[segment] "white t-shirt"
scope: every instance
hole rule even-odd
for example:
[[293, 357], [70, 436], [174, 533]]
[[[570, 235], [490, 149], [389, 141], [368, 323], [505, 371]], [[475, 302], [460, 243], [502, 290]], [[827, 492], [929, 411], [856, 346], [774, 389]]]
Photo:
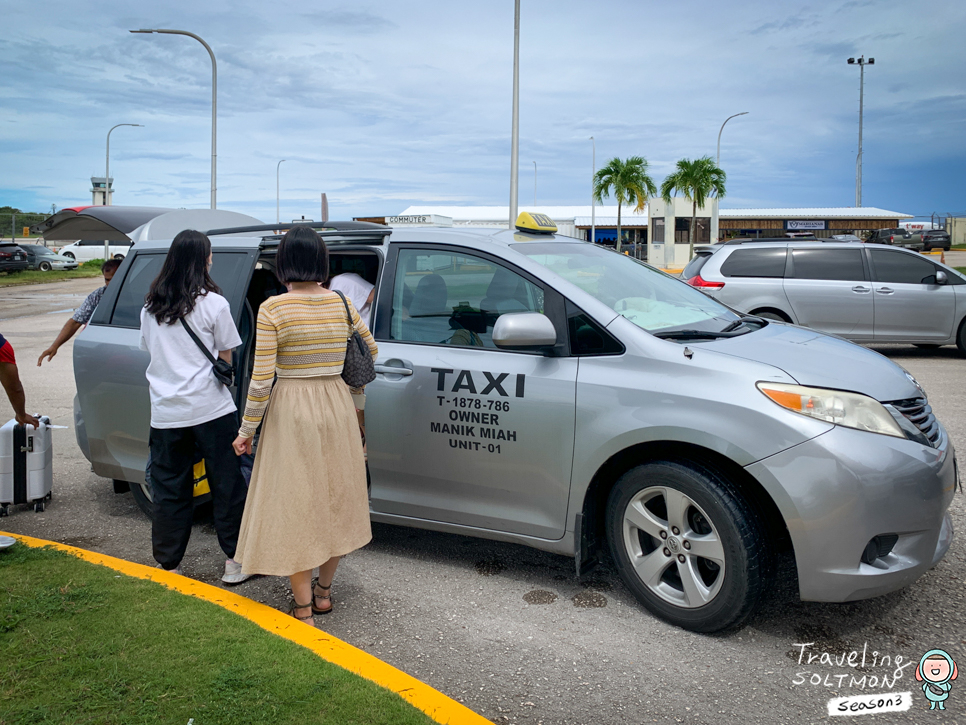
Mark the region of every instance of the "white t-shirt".
[[374, 286], [356, 273], [344, 273], [331, 278], [329, 286], [330, 291], [341, 291], [354, 305], [363, 321], [368, 325], [369, 323], [370, 305], [367, 300]]
[[[216, 379], [212, 370], [212, 365], [188, 334], [179, 321], [169, 324], [160, 324], [142, 308], [140, 347], [150, 353], [150, 361], [146, 373], [149, 384], [151, 404], [151, 427], [161, 429], [184, 428], [207, 422], [237, 410], [228, 388]], [[226, 299], [217, 293], [210, 292], [196, 299], [194, 308], [184, 319], [216, 359], [218, 352], [235, 348], [242, 342], [231, 316], [230, 307]]]

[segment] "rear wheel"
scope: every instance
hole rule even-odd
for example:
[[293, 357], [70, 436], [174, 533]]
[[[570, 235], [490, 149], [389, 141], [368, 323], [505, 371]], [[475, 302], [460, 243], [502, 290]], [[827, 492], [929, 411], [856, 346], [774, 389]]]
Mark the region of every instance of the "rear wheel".
[[957, 335], [957, 346], [960, 352], [964, 355], [966, 355], [966, 318], [961, 323]]
[[153, 520], [154, 516], [154, 506], [149, 485], [145, 483], [140, 483], [132, 482], [129, 484], [131, 493], [136, 503], [141, 510], [148, 518]]
[[769, 309], [762, 309], [751, 312], [752, 315], [766, 319], [790, 323], [791, 319], [783, 313], [777, 310]]
[[708, 633], [738, 627], [754, 612], [764, 588], [765, 539], [756, 515], [730, 482], [715, 472], [698, 465], [664, 461], [640, 465], [624, 474], [610, 493], [605, 521], [610, 549], [622, 580], [648, 610], [666, 621], [689, 630]]

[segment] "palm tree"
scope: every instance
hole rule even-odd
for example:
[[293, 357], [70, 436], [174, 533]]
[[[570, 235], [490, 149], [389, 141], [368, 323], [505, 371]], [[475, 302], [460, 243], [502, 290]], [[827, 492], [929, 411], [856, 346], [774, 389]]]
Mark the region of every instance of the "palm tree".
[[634, 204], [637, 212], [643, 211], [649, 197], [656, 195], [657, 191], [655, 184], [647, 173], [648, 163], [643, 157], [634, 156], [624, 160], [616, 157], [595, 173], [593, 199], [599, 204], [603, 204], [603, 198], [613, 195], [618, 205], [617, 236], [617, 248], [619, 252], [621, 241], [621, 207], [625, 204]]
[[721, 198], [725, 196], [726, 175], [709, 155], [693, 160], [685, 158], [677, 162], [676, 171], [667, 177], [662, 184], [661, 193], [664, 201], [671, 204], [672, 194], [676, 191], [692, 202], [692, 217], [689, 229], [689, 260], [694, 256], [694, 240], [696, 224], [696, 211], [698, 206], [704, 206], [708, 198]]

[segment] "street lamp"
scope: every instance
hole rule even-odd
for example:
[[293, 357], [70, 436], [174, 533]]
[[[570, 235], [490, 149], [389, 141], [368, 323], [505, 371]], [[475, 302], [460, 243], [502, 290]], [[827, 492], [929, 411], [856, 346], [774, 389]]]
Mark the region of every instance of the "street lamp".
[[[105, 182], [104, 205], [110, 205], [111, 187], [109, 168], [109, 148], [111, 132], [119, 126], [144, 127], [140, 124], [121, 123], [114, 126], [108, 131], [106, 145], [106, 159]], [[107, 261], [110, 257], [109, 244], [108, 240], [105, 240], [104, 253], [104, 260]]]
[[862, 160], [863, 150], [862, 146], [863, 124], [864, 96], [864, 69], [865, 65], [871, 65], [875, 62], [874, 58], [865, 59], [863, 55], [858, 58], [849, 58], [847, 62], [851, 65], [858, 64], [860, 67], [860, 97], [859, 120], [858, 152], [856, 162], [856, 198], [855, 207], [862, 207]]
[[593, 136], [589, 137], [592, 142], [592, 175], [591, 179], [592, 185], [591, 205], [592, 211], [591, 243], [595, 243], [595, 209], [594, 186], [594, 178], [596, 174], [595, 147], [595, 140]]
[[279, 172], [280, 164], [287, 160], [281, 159], [277, 164], [277, 168], [276, 181], [277, 179], [276, 188], [277, 193], [276, 196], [276, 221], [277, 225], [280, 221], [279, 210]]
[[215, 56], [210, 46], [199, 36], [187, 31], [168, 29], [140, 29], [128, 31], [132, 33], [149, 34], [153, 33], [182, 35], [190, 37], [201, 43], [209, 54], [212, 64], [212, 140], [211, 163], [211, 209], [216, 209], [216, 191], [217, 127], [216, 123], [217, 109], [217, 68]]
[[518, 206], [518, 168], [519, 134], [519, 41], [520, 19], [520, 0], [515, 0], [514, 29], [513, 95], [512, 102], [511, 160], [510, 199], [510, 210], [509, 229], [513, 229], [516, 221]]
[[728, 117], [723, 123], [719, 132], [717, 144], [716, 166], [720, 168], [720, 149], [721, 137], [724, 127], [727, 122], [733, 118], [744, 115], [746, 115], [750, 112], [742, 112]]

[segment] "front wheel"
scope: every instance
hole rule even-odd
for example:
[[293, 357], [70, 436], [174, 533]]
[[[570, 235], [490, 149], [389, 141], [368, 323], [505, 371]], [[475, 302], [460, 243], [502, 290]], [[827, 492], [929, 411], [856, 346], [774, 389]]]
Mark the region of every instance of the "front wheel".
[[660, 618], [690, 631], [709, 633], [741, 626], [755, 610], [764, 588], [765, 543], [760, 523], [748, 504], [725, 478], [703, 466], [667, 461], [643, 464], [623, 474], [609, 495], [606, 516], [608, 542], [620, 576], [644, 607]]
[[42, 271], [51, 271], [52, 267], [51, 263], [47, 261], [41, 261], [39, 264], [39, 269]]

